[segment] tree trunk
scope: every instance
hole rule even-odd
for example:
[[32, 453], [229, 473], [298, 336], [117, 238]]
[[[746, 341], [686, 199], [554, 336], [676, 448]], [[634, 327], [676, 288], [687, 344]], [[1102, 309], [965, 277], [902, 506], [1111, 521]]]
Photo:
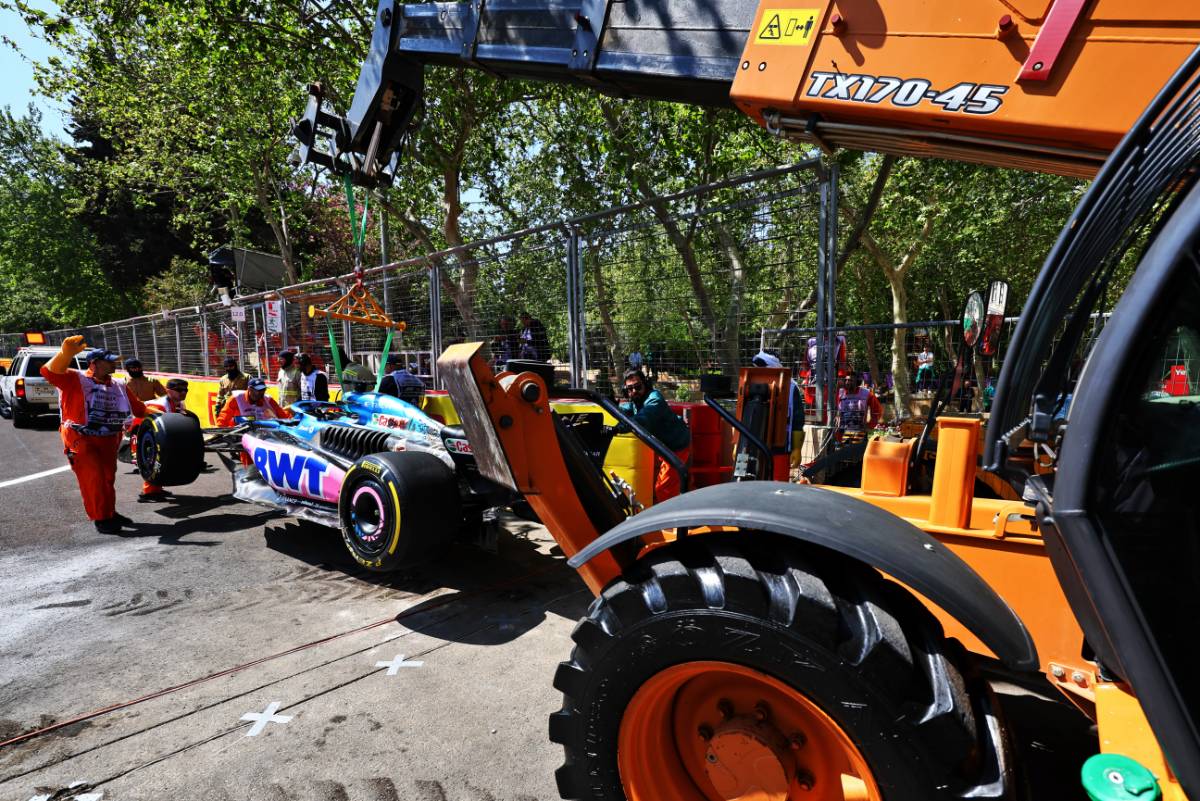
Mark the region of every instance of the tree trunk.
[[276, 210], [277, 193], [270, 189], [273, 185], [270, 167], [264, 164], [262, 170], [255, 170], [254, 177], [256, 198], [259, 208], [274, 234], [284, 266], [284, 284], [288, 285], [298, 283], [298, 272], [295, 265], [293, 249], [285, 219], [282, 215], [282, 205]]
[[864, 331], [865, 346], [868, 364], [868, 368], [873, 386], [877, 388], [882, 385], [882, 375], [879, 367], [878, 356], [875, 340], [874, 331], [870, 329]]
[[[621, 378], [624, 361], [621, 339], [611, 315], [611, 303], [603, 277], [600, 262], [597, 258], [585, 259], [592, 283], [591, 288], [594, 293], [605, 337], [608, 360], [608, 378], [615, 393]], [[606, 378], [602, 374], [601, 381]]]
[[747, 275], [747, 269], [739, 247], [722, 220], [717, 220], [715, 226], [724, 251], [730, 263], [730, 296], [727, 308], [721, 344], [723, 349], [723, 362], [727, 373], [735, 374], [740, 361], [740, 319]]
[[892, 340], [892, 372], [894, 380], [893, 394], [896, 405], [897, 418], [903, 419], [910, 416], [911, 393], [906, 342], [907, 329], [899, 327], [907, 322], [907, 291], [903, 278], [903, 274], [897, 271], [887, 274], [893, 301], [893, 322], [894, 326]]

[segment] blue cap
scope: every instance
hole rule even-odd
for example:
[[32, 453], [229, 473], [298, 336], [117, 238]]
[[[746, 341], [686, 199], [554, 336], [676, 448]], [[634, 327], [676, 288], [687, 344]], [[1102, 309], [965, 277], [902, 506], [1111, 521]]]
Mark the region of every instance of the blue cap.
[[83, 359], [89, 363], [96, 360], [105, 360], [111, 362], [118, 362], [118, 355], [105, 348], [91, 348], [83, 354]]
[[248, 389], [252, 390], [265, 391], [267, 387], [266, 381], [259, 377], [253, 377], [248, 382]]

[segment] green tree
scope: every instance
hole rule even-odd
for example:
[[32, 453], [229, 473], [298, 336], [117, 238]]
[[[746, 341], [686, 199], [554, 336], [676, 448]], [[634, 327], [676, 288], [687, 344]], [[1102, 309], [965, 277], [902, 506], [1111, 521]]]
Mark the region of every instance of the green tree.
[[15, 117], [9, 109], [0, 110], [0, 330], [12, 331], [94, 323], [126, 315], [134, 310], [126, 296], [115, 291], [95, 259], [96, 242], [71, 211], [79, 198], [73, 197], [67, 179], [68, 167], [59, 144], [41, 133], [39, 114], [32, 106], [25, 117]]

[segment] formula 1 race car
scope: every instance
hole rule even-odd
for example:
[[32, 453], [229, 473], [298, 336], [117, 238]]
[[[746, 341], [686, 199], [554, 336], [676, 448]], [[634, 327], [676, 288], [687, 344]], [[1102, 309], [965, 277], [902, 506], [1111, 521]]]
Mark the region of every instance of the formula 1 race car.
[[217, 453], [233, 474], [234, 496], [241, 500], [280, 509], [290, 515], [340, 529], [348, 550], [363, 567], [386, 573], [417, 563], [454, 539], [480, 532], [487, 511], [520, 500], [512, 491], [482, 477], [461, 427], [439, 424], [415, 406], [388, 394], [351, 392], [338, 402], [302, 401], [291, 405], [292, 419], [252, 420], [241, 418], [233, 428], [202, 429], [195, 416], [169, 413], [146, 418], [136, 430], [136, 462], [144, 479], [161, 487], [191, 484], [204, 467], [204, 453]]

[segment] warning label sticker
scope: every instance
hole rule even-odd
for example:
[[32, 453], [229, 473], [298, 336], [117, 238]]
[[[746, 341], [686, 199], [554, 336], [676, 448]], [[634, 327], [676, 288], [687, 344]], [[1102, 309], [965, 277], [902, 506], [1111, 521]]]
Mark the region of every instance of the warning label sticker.
[[757, 44], [771, 44], [801, 46], [807, 45], [818, 23], [819, 9], [767, 9], [764, 12], [753, 42]]

